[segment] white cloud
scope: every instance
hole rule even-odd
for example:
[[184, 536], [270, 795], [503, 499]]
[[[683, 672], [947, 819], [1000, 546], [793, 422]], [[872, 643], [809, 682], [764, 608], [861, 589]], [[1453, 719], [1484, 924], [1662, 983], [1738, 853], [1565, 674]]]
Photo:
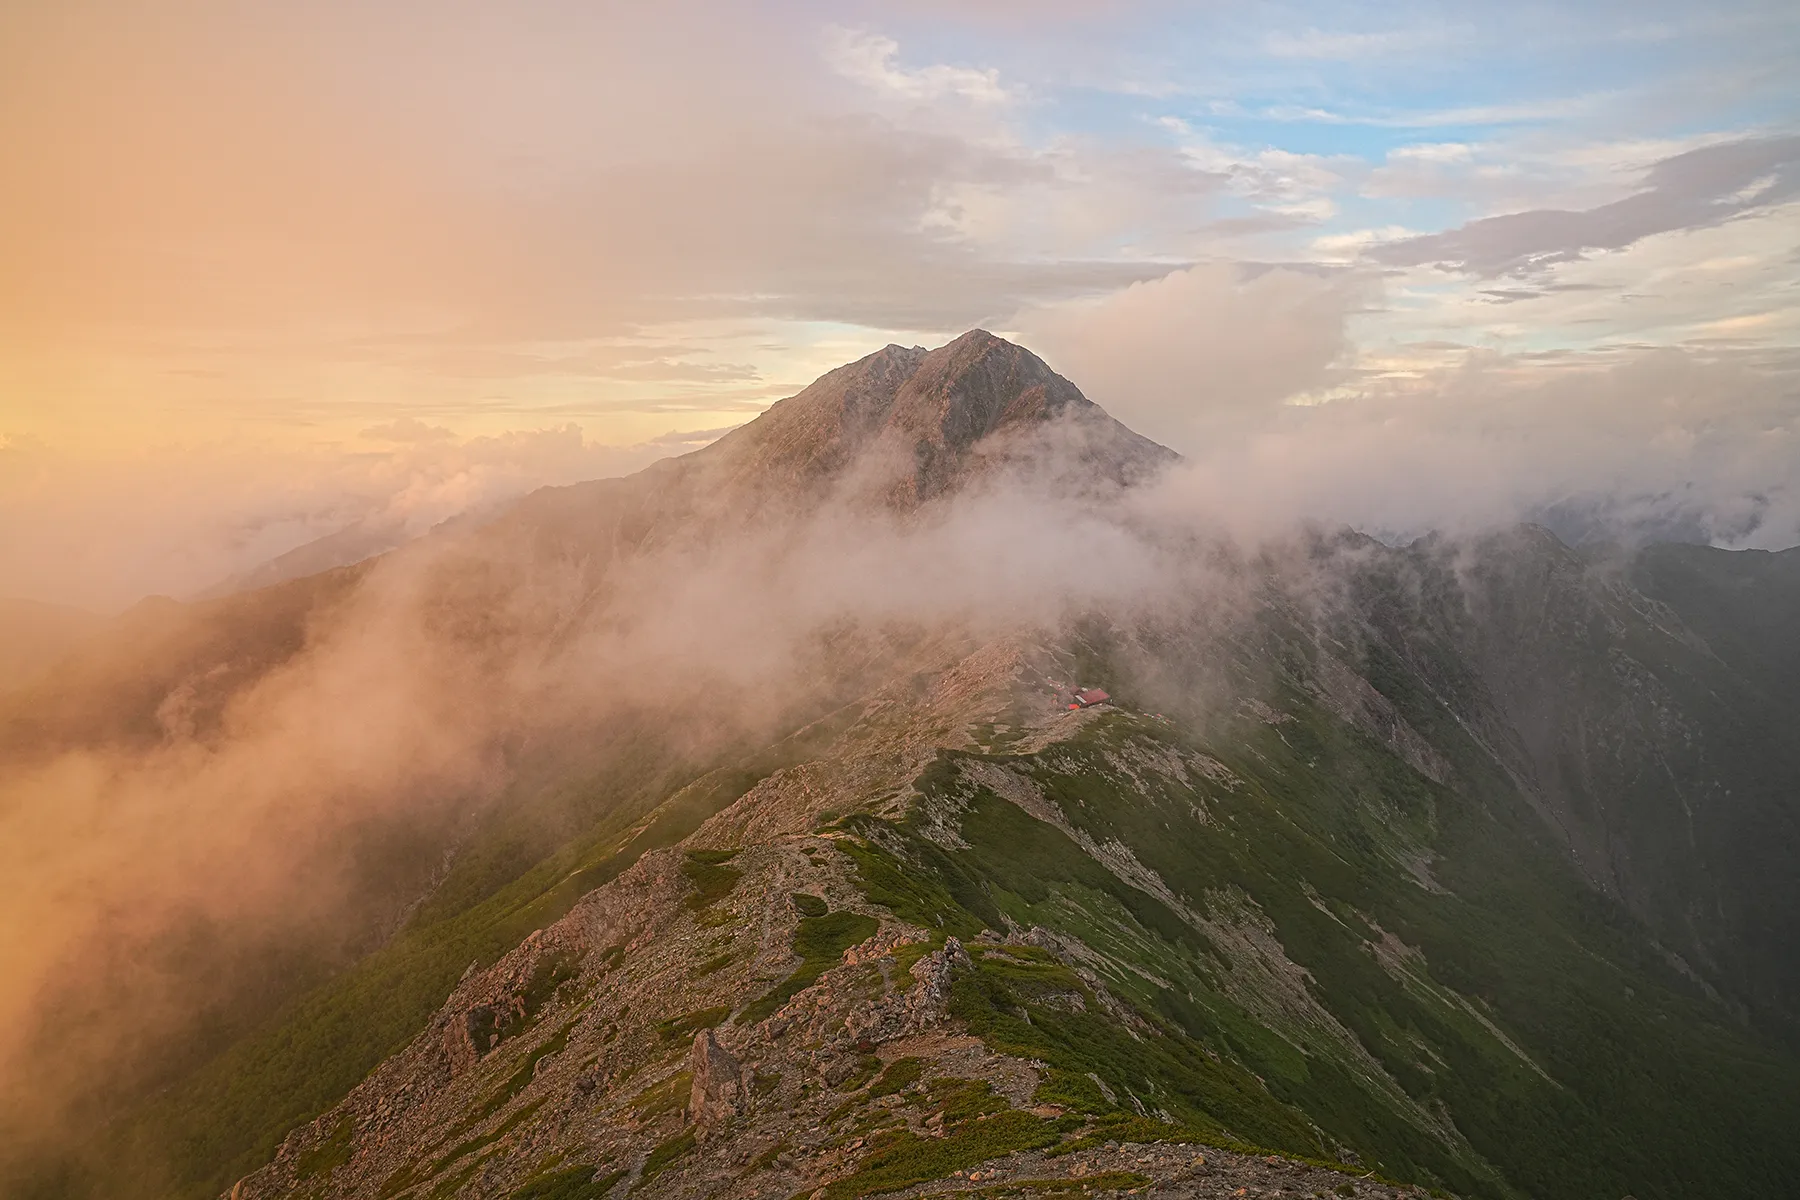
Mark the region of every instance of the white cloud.
[[1317, 236], [1309, 244], [1309, 252], [1321, 261], [1334, 264], [1351, 263], [1372, 245], [1416, 235], [1417, 231], [1399, 224]]
[[1585, 515], [1601, 526], [1696, 533], [1726, 545], [1784, 549], [1800, 539], [1800, 376], [1678, 350], [1662, 349], [1560, 357], [1464, 353], [1439, 366], [1344, 391], [1330, 403], [1274, 409], [1263, 426], [1232, 442], [1199, 444], [1161, 502], [1213, 513], [1248, 537], [1276, 533], [1298, 518], [1348, 525], [1384, 536], [1407, 538], [1435, 529], [1464, 533], [1558, 511]]
[[1177, 271], [1099, 299], [1038, 308], [1018, 317], [1022, 337], [1054, 366], [1130, 426], [1186, 454], [1220, 437], [1234, 438], [1284, 400], [1331, 382], [1333, 365], [1345, 350], [1346, 317], [1366, 297], [1367, 282], [1356, 276], [1275, 268], [1252, 273], [1232, 264], [1210, 264]]
[[[1790, 203], [1717, 225], [1652, 234], [1620, 250], [1593, 254], [1552, 265], [1531, 281], [1466, 279], [1427, 265], [1407, 269], [1388, 280], [1389, 309], [1359, 318], [1354, 336], [1371, 348], [1432, 339], [1500, 348], [1593, 348], [1622, 344], [1682, 345], [1722, 336], [1737, 337], [1742, 345], [1775, 348], [1800, 345], [1800, 306], [1793, 301], [1800, 288], [1800, 203]], [[1341, 247], [1346, 255], [1359, 250], [1354, 244]]]
[[430, 425], [414, 417], [403, 417], [387, 423], [369, 427], [361, 431], [360, 436], [373, 441], [397, 443], [427, 443], [447, 441], [454, 438], [454, 434], [445, 427]]
[[921, 226], [998, 260], [1174, 260], [1184, 255], [1199, 218], [1209, 214], [1226, 181], [1216, 174], [1199, 169], [1179, 151], [1165, 146], [1122, 146], [1088, 138], [1062, 137], [1020, 157], [1021, 171], [1017, 177], [997, 182], [948, 182], [937, 187]]
[[1221, 142], [1177, 117], [1162, 117], [1155, 123], [1175, 136], [1180, 153], [1194, 170], [1224, 177], [1234, 193], [1277, 212], [1323, 220], [1336, 212], [1329, 195], [1345, 186], [1349, 178], [1362, 174], [1365, 164], [1354, 156], [1299, 153], [1272, 146], [1253, 149]]
[[83, 457], [23, 439], [0, 442], [0, 513], [0, 574], [8, 594], [111, 610], [149, 594], [191, 595], [303, 544], [354, 525], [391, 531], [397, 537], [422, 534], [444, 519], [549, 485], [626, 473], [668, 454], [692, 448], [684, 435], [667, 435], [633, 447], [592, 443], [576, 425], [463, 439], [414, 419], [367, 430], [366, 445], [275, 449], [262, 446], [218, 445], [149, 448], [125, 457]]
[[1257, 114], [1264, 119], [1285, 122], [1354, 125], [1402, 129], [1422, 129], [1461, 126], [1507, 125], [1567, 120], [1611, 97], [1591, 94], [1551, 100], [1509, 104], [1474, 105], [1432, 109], [1355, 112], [1294, 105], [1275, 105], [1260, 109]]
[[837, 73], [880, 94], [911, 101], [932, 101], [955, 98], [979, 105], [1005, 105], [1017, 99], [1017, 92], [1002, 85], [998, 69], [935, 64], [912, 69], [898, 65], [900, 46], [892, 37], [835, 26], [827, 30], [824, 53], [827, 64]]
[[1403, 160], [1433, 163], [1467, 163], [1473, 160], [1473, 148], [1465, 143], [1419, 143], [1403, 146], [1387, 151], [1388, 161]]
[[1325, 196], [1316, 196], [1308, 199], [1270, 206], [1270, 211], [1292, 216], [1308, 222], [1319, 223], [1328, 220], [1337, 215], [1338, 207], [1335, 201]]
[[1407, 266], [1434, 263], [1490, 279], [1506, 276], [1525, 278], [1594, 253], [1617, 252], [1656, 234], [1705, 227], [1754, 214], [1758, 207], [1789, 201], [1800, 194], [1800, 135], [1747, 139], [1705, 146], [1660, 160], [1643, 171], [1639, 188], [1625, 197], [1584, 209], [1536, 208], [1479, 218], [1451, 229], [1380, 247], [1372, 257], [1388, 265]]

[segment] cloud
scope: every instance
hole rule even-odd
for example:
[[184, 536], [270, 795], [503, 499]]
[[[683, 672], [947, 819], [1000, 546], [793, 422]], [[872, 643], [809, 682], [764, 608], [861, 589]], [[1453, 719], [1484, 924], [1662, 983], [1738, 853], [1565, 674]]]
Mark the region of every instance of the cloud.
[[1434, 263], [1489, 278], [1510, 274], [1528, 275], [1595, 251], [1616, 251], [1659, 233], [1716, 225], [1800, 196], [1800, 137], [1777, 137], [1705, 146], [1656, 162], [1644, 175], [1643, 190], [1623, 199], [1580, 211], [1541, 209], [1479, 219], [1447, 231], [1384, 243], [1369, 250], [1371, 260], [1396, 267]]
[[1401, 129], [1496, 126], [1536, 123], [1568, 118], [1598, 102], [1596, 97], [1570, 98], [1520, 103], [1475, 105], [1433, 109], [1368, 111], [1360, 112], [1291, 105], [1273, 105], [1257, 110], [1257, 116], [1272, 121]]
[[[286, 395], [315, 388], [321, 362], [426, 378], [510, 371], [514, 377], [588, 372], [581, 361], [540, 351], [547, 342], [648, 337], [671, 322], [768, 317], [954, 331], [1036, 299], [1119, 285], [1132, 273], [1128, 264], [1078, 261], [1047, 244], [1026, 255], [966, 237], [951, 243], [928, 218], [956, 190], [1033, 188], [1056, 172], [1039, 150], [992, 121], [970, 126], [971, 109], [1007, 109], [1019, 92], [988, 65], [909, 64], [892, 36], [838, 27], [824, 42], [809, 11], [746, 10], [692, 1], [630, 9], [533, 0], [514, 21], [437, 21], [433, 37], [419, 39], [420, 4], [302, 6], [263, 22], [238, 21], [208, 3], [153, 22], [116, 3], [94, 3], [66, 24], [31, 21], [2, 35], [5, 111], [20, 135], [0, 172], [13, 217], [0, 232], [0, 315], [49, 375], [129, 329], [132, 350], [162, 367], [217, 369], [217, 346], [249, 340], [259, 373], [287, 376]], [[594, 372], [626, 385], [653, 367], [598, 364]], [[717, 375], [722, 367], [680, 363], [679, 369]], [[1068, 171], [1059, 186], [1076, 190], [1082, 173]], [[445, 362], [419, 354], [433, 340]]]
[[[1158, 274], [1191, 243], [1197, 219], [1212, 211], [1230, 183], [1226, 175], [1199, 167], [1176, 147], [1110, 142], [1084, 137], [1064, 137], [1033, 155], [1039, 171], [1031, 177], [1012, 181], [940, 185], [921, 225], [930, 232], [1001, 260], [1021, 261], [1048, 253], [1071, 268], [1079, 261], [1099, 269], [1105, 262], [1139, 280]], [[1038, 297], [1019, 295], [1020, 302], [1052, 298], [1047, 291]], [[1162, 266], [1146, 265], [1144, 259], [1162, 259]]]
[[364, 431], [380, 448], [163, 447], [125, 458], [82, 456], [24, 440], [0, 446], [0, 511], [29, 516], [0, 524], [0, 570], [9, 594], [109, 610], [120, 608], [148, 594], [191, 595], [307, 543], [356, 525], [394, 530], [396, 540], [419, 535], [456, 514], [488, 507], [539, 487], [623, 474], [719, 434], [672, 432], [631, 447], [593, 443], [574, 425], [461, 439], [412, 418]]
[[[1671, 535], [1769, 549], [1800, 543], [1800, 358], [1792, 349], [1793, 320], [1779, 304], [1792, 271], [1747, 251], [1784, 245], [1749, 218], [1734, 225], [1654, 236], [1627, 252], [1532, 287], [1475, 288], [1459, 306], [1445, 302], [1443, 342], [1358, 347], [1348, 331], [1359, 323], [1372, 343], [1389, 330], [1417, 335], [1432, 324], [1421, 310], [1395, 311], [1396, 298], [1363, 273], [1210, 265], [1183, 270], [1107, 297], [1027, 310], [1016, 321], [1023, 339], [1122, 420], [1186, 455], [1174, 507], [1215, 519], [1253, 541], [1307, 521], [1346, 524], [1397, 539], [1441, 529], [1464, 532], [1555, 514], [1627, 536]], [[1547, 327], [1603, 321], [1595, 344], [1503, 352], [1472, 348], [1464, 341], [1525, 306], [1547, 306], [1545, 319], [1518, 326], [1526, 337]], [[1676, 301], [1699, 288], [1731, 285], [1714, 325], [1674, 327], [1654, 297], [1620, 298], [1626, 280], [1654, 278]], [[1685, 350], [1625, 335], [1633, 318], [1666, 335], [1686, 329]]]
[[1264, 207], [1265, 211], [1295, 218], [1300, 222], [1324, 220], [1336, 212], [1330, 194], [1365, 172], [1365, 163], [1352, 156], [1296, 153], [1272, 146], [1255, 150], [1219, 143], [1179, 118], [1164, 116], [1157, 124], [1177, 138], [1182, 158], [1196, 171], [1225, 181], [1231, 192]]
[[1116, 25], [1122, 17], [1141, 17], [1170, 7], [1171, 0], [879, 0], [873, 7], [891, 17], [912, 17], [923, 14], [933, 18], [985, 27], [998, 27], [1009, 32], [1041, 30], [1047, 22], [1085, 24]]
[[1257, 271], [1231, 264], [1210, 264], [1173, 272], [1160, 279], [1136, 284], [1102, 299], [1039, 307], [1022, 313], [1016, 321], [1025, 341], [1128, 425], [1186, 454], [1215, 437], [1239, 434], [1245, 420], [1259, 421], [1281, 401], [1332, 381], [1332, 366], [1346, 350], [1346, 319], [1368, 294], [1367, 282], [1356, 275], [1276, 267]]
[[1496, 348], [1603, 351], [1621, 346], [1700, 346], [1715, 336], [1739, 338], [1772, 352], [1797, 344], [1800, 318], [1789, 298], [1800, 275], [1791, 256], [1800, 239], [1800, 201], [1748, 213], [1725, 223], [1653, 234], [1621, 250], [1579, 258], [1531, 275], [1488, 279], [1452, 274], [1430, 265], [1391, 272], [1385, 279], [1386, 305], [1357, 317], [1355, 334], [1367, 357], [1389, 357], [1394, 347], [1435, 339]]
[[965, 67], [939, 64], [910, 69], [898, 66], [899, 44], [890, 37], [834, 26], [826, 33], [825, 59], [837, 73], [876, 92], [908, 101], [933, 101], [952, 97], [980, 105], [999, 105], [1013, 102], [1017, 98], [1014, 92], [1001, 84], [998, 69]]
[[[253, 6], [257, 20], [210, 0], [151, 17], [117, 0], [84, 0], [60, 13], [15, 4], [0, 19], [0, 99], [10, 151], [0, 168], [10, 219], [0, 225], [0, 394], [30, 419], [2, 423], [46, 435], [141, 441], [179, 424], [188, 441], [241, 433], [338, 441], [406, 414], [462, 432], [457, 411], [486, 416], [481, 428], [680, 408], [713, 425], [831, 364], [787, 353], [825, 327], [875, 329], [869, 340], [928, 340], [1034, 308], [1106, 293], [1199, 260], [1345, 258], [1357, 224], [1388, 232], [1374, 263], [1441, 262], [1488, 274], [1616, 239], [1617, 168], [1556, 161], [1574, 143], [1657, 145], [1656, 128], [1592, 129], [1619, 116], [1636, 92], [1560, 94], [1568, 78], [1547, 67], [1530, 94], [1488, 96], [1494, 56], [1452, 80], [1411, 28], [1345, 28], [1310, 14], [1250, 18], [1164, 5], [892, 4], [736, 6], [693, 0], [638, 7], [527, 0], [506, 19], [462, 8], [439, 20], [418, 1]], [[1550, 19], [1470, 18], [1494, 55], [1533, 39], [1610, 36], [1610, 18]], [[1443, 138], [1365, 161], [1388, 134], [1333, 137], [1357, 154], [1329, 153], [1313, 133], [1268, 124], [1281, 117], [1380, 128], [1442, 127]], [[1788, 169], [1771, 167], [1720, 182], [1704, 220], [1778, 204]], [[1584, 228], [1531, 232], [1473, 224], [1431, 235], [1463, 205], [1478, 213], [1562, 213]], [[1419, 72], [1332, 68], [1333, 56], [1404, 53]], [[1768, 22], [1721, 41], [1768, 59], [1777, 47]], [[1150, 103], [1098, 89], [1124, 75], [1170, 98]], [[1151, 121], [1172, 111], [1192, 124], [1171, 144]], [[1668, 198], [1700, 185], [1659, 175], [1649, 191]], [[1451, 126], [1505, 125], [1505, 145]], [[620, 419], [614, 441], [657, 432]], [[1757, 96], [1776, 86], [1759, 76], [1739, 83]]]
[[1472, 149], [1467, 143], [1451, 142], [1447, 143], [1418, 143], [1401, 146], [1388, 152], [1388, 159], [1430, 163], [1467, 163], [1473, 158]]
[[427, 443], [451, 440], [455, 435], [449, 430], [440, 426], [429, 425], [415, 418], [408, 417], [362, 430], [360, 436], [371, 440], [400, 443]]
[[1370, 32], [1324, 32], [1313, 26], [1296, 33], [1278, 30], [1268, 34], [1264, 44], [1269, 53], [1278, 57], [1345, 61], [1385, 57], [1414, 52], [1439, 45], [1446, 39], [1446, 32], [1438, 29], [1415, 28]]
[[[374, 941], [479, 813], [508, 802], [508, 836], [527, 834], [542, 811], [525, 804], [539, 778], [607, 776], [617, 744], [635, 769], [669, 773], [736, 757], [817, 716], [817, 700], [948, 667], [985, 637], [1026, 633], [1095, 603], [1156, 603], [1165, 586], [1195, 604], [1198, 582], [1124, 522], [1054, 503], [1027, 487], [997, 485], [950, 509], [899, 520], [827, 501], [792, 519], [748, 521], [729, 503], [719, 525], [668, 529], [638, 554], [625, 527], [656, 510], [654, 487], [609, 511], [609, 489], [589, 489], [556, 519], [486, 537], [445, 535], [387, 558], [305, 623], [303, 646], [259, 677], [238, 674], [216, 717], [207, 706], [220, 674], [204, 662], [190, 679], [152, 678], [153, 730], [129, 745], [84, 745], [58, 755], [37, 743], [0, 767], [0, 930], [0, 1173], [25, 1142], [20, 1127], [65, 1118], [67, 1097], [133, 1095], [148, 1048], [168, 1048], [225, 1007], [259, 961], [343, 960]], [[255, 604], [238, 605], [247, 623], [225, 670], [295, 633], [255, 622]], [[114, 666], [126, 692], [138, 685], [133, 647]], [[391, 864], [382, 858], [383, 836], [399, 844]], [[172, 623], [211, 615], [173, 612]]]
[[1197, 444], [1161, 504], [1213, 514], [1244, 538], [1268, 537], [1300, 520], [1344, 524], [1398, 541], [1438, 530], [1461, 534], [1557, 514], [1580, 523], [1570, 531], [1633, 538], [1677, 533], [1729, 546], [1780, 549], [1800, 543], [1800, 358], [1770, 361], [1756, 354], [1641, 348], [1602, 354], [1509, 355], [1469, 351], [1444, 366], [1342, 387], [1330, 402], [1273, 409], [1259, 427], [1232, 442]]

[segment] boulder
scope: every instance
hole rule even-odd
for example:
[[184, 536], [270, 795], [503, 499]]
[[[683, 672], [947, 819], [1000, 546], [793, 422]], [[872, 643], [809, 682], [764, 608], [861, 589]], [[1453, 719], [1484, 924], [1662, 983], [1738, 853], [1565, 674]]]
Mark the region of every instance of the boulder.
[[688, 1109], [688, 1116], [703, 1132], [723, 1121], [739, 1114], [746, 1106], [747, 1094], [740, 1062], [719, 1044], [712, 1029], [696, 1033], [690, 1057], [692, 1081]]

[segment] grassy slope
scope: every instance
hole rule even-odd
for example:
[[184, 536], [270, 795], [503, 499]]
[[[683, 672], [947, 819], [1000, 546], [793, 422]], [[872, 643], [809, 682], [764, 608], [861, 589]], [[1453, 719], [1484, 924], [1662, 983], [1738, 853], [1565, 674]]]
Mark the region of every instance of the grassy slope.
[[[1800, 740], [1792, 735], [1800, 701], [1800, 548], [1775, 554], [1667, 545], [1647, 547], [1631, 563], [1631, 581], [1647, 595], [1673, 609], [1706, 645], [1673, 681], [1684, 708], [1704, 714], [1705, 739], [1698, 744], [1714, 786], [1684, 786], [1682, 801], [1699, 812], [1697, 845], [1686, 809], [1677, 803], [1659, 845], [1665, 858], [1676, 859], [1702, 878], [1676, 894], [1668, 925], [1699, 920], [1718, 930], [1720, 966], [1755, 1020], [1800, 1047], [1800, 885], [1792, 866], [1800, 856], [1800, 811], [1794, 781], [1800, 777]], [[1695, 748], [1673, 747], [1675, 774], [1684, 784], [1699, 773], [1683, 770], [1682, 755], [1695, 756]]]
[[[910, 880], [865, 852], [872, 894], [950, 930], [1011, 918], [1073, 934], [1112, 960], [1107, 982], [1165, 1031], [1160, 1055], [1190, 1055], [1186, 1067], [1120, 1060], [1096, 1073], [1191, 1122], [1199, 1114], [1246, 1140], [1317, 1155], [1322, 1147], [1281, 1115], [1290, 1107], [1389, 1176], [1438, 1182], [1474, 1195], [1670, 1197], [1778, 1193], [1800, 1166], [1786, 1132], [1800, 1116], [1796, 1063], [1741, 1029], [1663, 962], [1634, 920], [1580, 883], [1526, 806], [1468, 745], [1458, 757], [1468, 782], [1454, 792], [1430, 783], [1296, 694], [1283, 700], [1299, 721], [1240, 729], [1210, 751], [1238, 773], [1243, 786], [1191, 788], [1138, 767], [1136, 785], [1116, 767], [1118, 752], [1172, 740], [1163, 727], [1121, 713], [1074, 741], [1026, 758], [997, 757], [1031, 773], [1075, 825], [1101, 842], [1121, 841], [1198, 912], [1227, 924], [1249, 913], [1266, 917], [1287, 956], [1308, 971], [1307, 992], [1349, 1030], [1415, 1104], [1451, 1115], [1467, 1146], [1430, 1130], [1404, 1100], [1299, 1015], [1290, 1023], [1250, 1013], [1234, 998], [1233, 959], [1147, 894], [1124, 885], [1061, 833], [960, 779], [951, 754], [921, 784], [928, 794], [962, 803], [965, 850], [944, 851], [903, 830], [859, 822], [860, 832], [912, 858]], [[1103, 1046], [1106, 1025], [1032, 1011], [1034, 1036], [1061, 1036], [1064, 1049]], [[1399, 981], [1371, 953], [1379, 927], [1422, 951], [1424, 965]], [[1214, 1073], [1242, 1065], [1264, 1086], [1232, 1087], [1224, 1075], [1204, 1089], [1189, 1045], [1221, 1055]], [[1427, 846], [1440, 893], [1419, 885], [1401, 863]], [[1532, 1061], [1507, 1048], [1481, 1020], [1504, 1032]], [[942, 885], [935, 909], [921, 867]]]
[[[965, 936], [1009, 918], [1074, 934], [1107, 957], [1107, 981], [1161, 1035], [1145, 1047], [1106, 1018], [1031, 1000], [1049, 970], [982, 962], [978, 985], [959, 989], [959, 1009], [989, 1036], [1051, 1061], [1064, 1096], [1080, 1093], [1090, 1069], [1121, 1097], [1226, 1137], [1317, 1155], [1335, 1140], [1391, 1175], [1440, 1181], [1473, 1195], [1776, 1194], [1798, 1167], [1784, 1133], [1800, 1116], [1794, 1060], [1733, 1025], [1666, 964], [1633, 919], [1583, 885], [1504, 777], [1431, 698], [1412, 694], [1418, 665], [1383, 661], [1376, 647], [1362, 669], [1457, 766], [1456, 789], [1435, 786], [1295, 692], [1279, 699], [1298, 721], [1233, 729], [1205, 748], [1246, 782], [1236, 791], [1120, 772], [1108, 754], [1174, 740], [1168, 730], [1121, 714], [1077, 741], [1028, 758], [996, 757], [1030, 771], [1078, 828], [1129, 847], [1196, 910], [1223, 923], [1267, 919], [1286, 954], [1309, 972], [1308, 993], [1383, 1065], [1384, 1082], [1300, 1016], [1285, 1024], [1247, 1002], [1232, 953], [1150, 896], [1121, 882], [1061, 833], [958, 781], [954, 754], [921, 783], [927, 794], [959, 795], [968, 848], [951, 854], [895, 829], [879, 837], [914, 858], [910, 878], [865, 858], [874, 891], [915, 918]], [[261, 1159], [291, 1124], [325, 1108], [423, 1024], [468, 961], [492, 959], [654, 845], [668, 845], [759, 777], [751, 772], [717, 774], [625, 847], [622, 817], [546, 850], [496, 834], [471, 852], [406, 932], [379, 953], [303, 998], [142, 1115], [128, 1131], [175, 1172], [169, 1194], [203, 1195]], [[1370, 953], [1381, 928], [1423, 952], [1425, 967], [1398, 981]], [[1467, 1145], [1429, 1130], [1400, 1096], [1450, 1114]], [[1425, 856], [1443, 894], [1421, 888], [1402, 864]], [[1548, 1079], [1495, 1038], [1483, 1017], [1521, 1046]], [[1453, 653], [1445, 652], [1440, 692], [1459, 687]], [[1109, 680], [1103, 655], [1084, 667], [1084, 679]]]
[[522, 784], [459, 851], [455, 866], [399, 934], [340, 974], [316, 985], [298, 975], [286, 982], [292, 999], [180, 1074], [153, 1096], [123, 1095], [116, 1101], [121, 1114], [75, 1155], [25, 1166], [27, 1177], [0, 1176], [0, 1192], [40, 1200], [95, 1196], [211, 1196], [266, 1160], [289, 1130], [333, 1105], [371, 1070], [424, 1027], [470, 962], [490, 963], [653, 849], [673, 845], [774, 771], [815, 755], [858, 711], [820, 707], [791, 734], [728, 766], [711, 769], [683, 787], [698, 771], [651, 733], [621, 727], [597, 753], [592, 774], [574, 778], [551, 769]]
[[1336, 629], [1357, 667], [1435, 746], [1451, 751], [1471, 780], [1484, 769], [1484, 756], [1469, 746], [1466, 729], [1476, 729], [1528, 779], [1556, 826], [1568, 832], [1589, 878], [1625, 901], [1661, 942], [1706, 972], [1711, 983], [1762, 1030], [1800, 1046], [1800, 879], [1791, 866], [1800, 854], [1800, 810], [1794, 803], [1800, 748], [1790, 733], [1800, 700], [1793, 667], [1800, 663], [1800, 557], [1677, 546], [1649, 546], [1627, 562], [1586, 562], [1545, 533], [1522, 530], [1494, 538], [1464, 563], [1440, 545], [1378, 552], [1350, 579], [1355, 617]]
[[112, 1195], [209, 1196], [265, 1160], [289, 1129], [329, 1107], [426, 1024], [469, 963], [494, 961], [532, 931], [559, 918], [581, 895], [618, 874], [649, 849], [672, 845], [759, 780], [769, 764], [755, 769], [718, 769], [679, 791], [634, 830], [643, 811], [626, 807], [596, 822], [585, 838], [520, 866], [510, 845], [517, 837], [504, 822], [476, 841], [454, 874], [398, 936], [352, 968], [299, 996], [245, 1037], [142, 1106], [100, 1142], [87, 1166], [56, 1165], [37, 1182], [9, 1184], [30, 1196]]

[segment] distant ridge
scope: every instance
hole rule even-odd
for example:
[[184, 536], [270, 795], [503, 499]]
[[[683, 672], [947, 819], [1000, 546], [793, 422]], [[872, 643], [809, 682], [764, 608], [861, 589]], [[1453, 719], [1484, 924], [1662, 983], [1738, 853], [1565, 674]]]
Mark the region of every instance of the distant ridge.
[[409, 540], [411, 536], [401, 521], [382, 522], [359, 519], [336, 530], [217, 582], [192, 596], [192, 600], [206, 600], [271, 586], [339, 567], [352, 565], [394, 549]]

